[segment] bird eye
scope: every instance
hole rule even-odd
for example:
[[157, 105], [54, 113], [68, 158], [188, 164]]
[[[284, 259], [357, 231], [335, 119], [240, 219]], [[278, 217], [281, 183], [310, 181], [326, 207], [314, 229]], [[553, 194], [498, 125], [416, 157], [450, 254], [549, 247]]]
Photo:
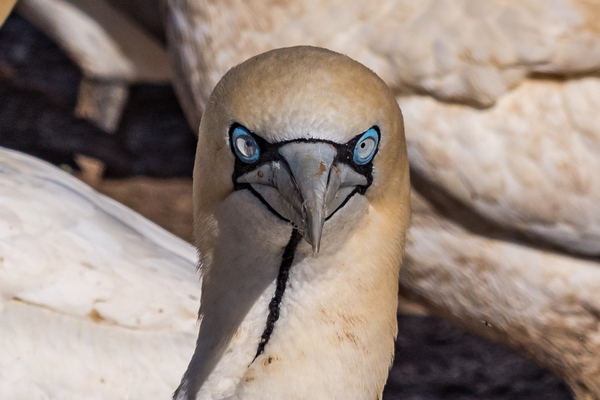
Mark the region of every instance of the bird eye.
[[260, 151], [258, 145], [255, 140], [245, 128], [239, 126], [234, 129], [232, 134], [232, 138], [233, 146], [235, 153], [239, 159], [245, 163], [250, 164], [256, 162], [259, 158]]
[[377, 132], [373, 127], [363, 134], [363, 135], [357, 143], [354, 152], [353, 160], [356, 164], [361, 165], [366, 164], [371, 161], [376, 151], [379, 139]]

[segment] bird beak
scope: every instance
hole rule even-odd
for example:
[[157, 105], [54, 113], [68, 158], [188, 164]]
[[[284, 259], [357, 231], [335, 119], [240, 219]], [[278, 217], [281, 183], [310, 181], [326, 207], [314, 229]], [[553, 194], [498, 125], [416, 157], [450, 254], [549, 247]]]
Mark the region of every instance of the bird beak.
[[333, 145], [323, 142], [299, 142], [284, 144], [278, 150], [281, 160], [266, 163], [238, 178], [237, 183], [248, 183], [275, 212], [295, 225], [304, 238], [312, 247], [315, 253], [319, 252], [323, 228], [326, 218], [334, 213], [354, 191], [357, 185], [367, 185], [367, 179], [343, 163], [334, 164], [337, 151]]

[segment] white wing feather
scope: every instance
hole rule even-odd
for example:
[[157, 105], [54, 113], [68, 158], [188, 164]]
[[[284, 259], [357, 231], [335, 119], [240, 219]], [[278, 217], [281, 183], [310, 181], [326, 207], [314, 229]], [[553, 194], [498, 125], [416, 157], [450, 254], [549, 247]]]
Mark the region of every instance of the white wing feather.
[[128, 209], [96, 192], [81, 182], [56, 168], [32, 157], [0, 148], [0, 399], [135, 399], [168, 398], [177, 385], [193, 351], [197, 333], [196, 318], [200, 287], [195, 269], [195, 251], [191, 246]]

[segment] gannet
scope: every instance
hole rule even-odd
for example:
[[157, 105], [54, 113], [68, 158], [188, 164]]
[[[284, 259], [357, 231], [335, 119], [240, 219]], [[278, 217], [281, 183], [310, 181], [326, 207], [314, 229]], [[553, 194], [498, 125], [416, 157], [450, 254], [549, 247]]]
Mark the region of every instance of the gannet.
[[274, 50], [254, 57], [228, 71], [213, 91], [201, 122], [194, 175], [195, 234], [202, 272], [202, 291], [199, 314], [201, 321], [195, 352], [174, 398], [178, 400], [201, 399], [380, 399], [392, 359], [397, 326], [396, 317], [398, 276], [409, 219], [409, 176], [401, 111], [386, 84], [369, 69], [345, 56], [322, 48], [302, 46]]

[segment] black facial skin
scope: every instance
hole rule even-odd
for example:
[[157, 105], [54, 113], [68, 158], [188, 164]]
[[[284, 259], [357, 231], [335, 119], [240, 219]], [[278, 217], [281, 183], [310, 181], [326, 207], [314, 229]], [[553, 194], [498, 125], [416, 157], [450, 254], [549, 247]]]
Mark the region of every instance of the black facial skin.
[[[310, 139], [299, 139], [275, 143], [270, 143], [245, 127], [238, 123], [233, 123], [229, 130], [229, 136], [230, 148], [235, 157], [234, 171], [232, 177], [234, 190], [242, 190], [246, 189], [253, 193], [274, 215], [285, 221], [289, 221], [274, 210], [250, 184], [246, 183], [238, 183], [237, 179], [241, 176], [255, 169], [264, 164], [276, 161], [286, 162], [278, 151], [281, 146], [294, 142], [327, 143], [335, 147], [336, 151], [336, 155], [333, 164], [334, 166], [341, 163], [348, 165], [358, 173], [364, 176], [367, 180], [367, 184], [359, 186], [350, 194], [338, 208], [327, 217], [327, 219], [331, 218], [334, 214], [346, 204], [353, 195], [357, 193], [363, 195], [372, 183], [373, 177], [373, 166], [372, 161], [377, 153], [381, 136], [379, 128], [376, 125], [369, 129], [374, 129], [377, 133], [379, 141], [373, 156], [369, 162], [363, 165], [356, 164], [353, 160], [354, 150], [358, 141], [359, 141], [366, 131], [356, 136], [347, 143], [342, 144], [326, 140]], [[248, 164], [239, 159], [235, 154], [234, 145], [232, 138], [233, 132], [238, 127], [245, 129], [255, 140], [259, 148], [259, 158], [256, 162]]]

